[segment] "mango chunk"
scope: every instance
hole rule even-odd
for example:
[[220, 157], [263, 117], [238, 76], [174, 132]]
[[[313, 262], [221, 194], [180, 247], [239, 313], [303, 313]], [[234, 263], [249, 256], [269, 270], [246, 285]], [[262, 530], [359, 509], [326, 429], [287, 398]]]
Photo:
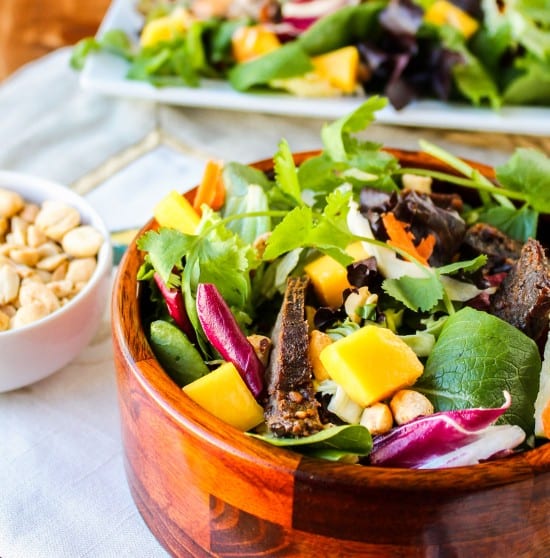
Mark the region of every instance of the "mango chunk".
[[[351, 286], [347, 279], [347, 271], [345, 267], [329, 256], [324, 255], [305, 266], [304, 270], [309, 277], [317, 296], [322, 304], [333, 308], [337, 308], [342, 305], [343, 299], [342, 294], [345, 289]], [[357, 261], [370, 257], [360, 241], [349, 245], [345, 251]]]
[[357, 48], [353, 46], [348, 46], [317, 56], [312, 58], [313, 65], [317, 74], [328, 81], [332, 85], [336, 87], [345, 93], [353, 93], [357, 85], [357, 76], [359, 61], [359, 54]]
[[467, 38], [471, 37], [477, 30], [479, 26], [477, 20], [472, 17], [467, 13], [447, 0], [436, 0], [426, 11], [424, 17], [425, 21], [438, 25], [448, 25], [457, 29]]
[[153, 213], [156, 220], [160, 226], [176, 229], [186, 234], [195, 234], [196, 229], [200, 221], [200, 217], [191, 204], [184, 196], [175, 191], [172, 191], [162, 199], [155, 207]]
[[140, 43], [142, 47], [147, 47], [156, 45], [157, 43], [170, 41], [179, 35], [183, 35], [189, 26], [193, 19], [189, 12], [181, 8], [175, 10], [169, 15], [153, 19], [146, 23], [140, 35]]
[[264, 419], [263, 408], [258, 404], [233, 364], [226, 362], [213, 371], [183, 387], [183, 391], [193, 400], [216, 417], [242, 431], [246, 431], [260, 424]]
[[361, 406], [366, 407], [387, 398], [400, 389], [411, 386], [423, 372], [423, 366], [414, 352], [407, 344], [389, 329], [374, 325], [368, 325], [325, 347], [319, 357], [330, 377], [341, 386], [351, 399]]
[[281, 44], [277, 36], [273, 32], [262, 25], [255, 25], [253, 26], [244, 26], [240, 27], [233, 33], [231, 41], [232, 45], [232, 52], [236, 61], [240, 63], [251, 60], [279, 48]]

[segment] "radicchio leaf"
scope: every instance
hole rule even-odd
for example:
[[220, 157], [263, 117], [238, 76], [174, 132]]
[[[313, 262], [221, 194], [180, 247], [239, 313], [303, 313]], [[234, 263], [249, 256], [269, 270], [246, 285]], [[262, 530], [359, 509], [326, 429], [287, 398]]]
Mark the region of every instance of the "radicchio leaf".
[[[509, 393], [504, 391], [505, 401], [500, 408], [476, 408], [461, 410], [441, 412], [419, 418], [395, 428], [386, 434], [378, 436], [374, 439], [370, 460], [371, 465], [413, 468], [423, 468], [429, 463], [481, 439], [485, 434], [487, 430], [511, 405], [511, 397]], [[497, 453], [501, 450], [510, 449], [505, 443], [505, 447], [497, 447], [491, 454]]]
[[154, 279], [166, 303], [167, 309], [169, 314], [172, 318], [177, 326], [187, 335], [190, 340], [194, 340], [196, 338], [195, 333], [187, 314], [183, 297], [181, 290], [178, 288], [171, 288], [166, 285], [158, 272], [154, 272]]
[[240, 328], [229, 307], [214, 284], [201, 283], [197, 286], [196, 303], [198, 317], [207, 339], [216, 349], [224, 359], [234, 364], [252, 394], [258, 399], [263, 392], [264, 384], [263, 380], [264, 368], [250, 343]]

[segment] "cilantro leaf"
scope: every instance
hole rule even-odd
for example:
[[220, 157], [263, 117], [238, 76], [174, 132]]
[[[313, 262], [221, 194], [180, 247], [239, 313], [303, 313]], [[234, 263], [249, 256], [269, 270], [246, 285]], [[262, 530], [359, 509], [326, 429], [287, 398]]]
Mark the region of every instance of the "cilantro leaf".
[[550, 213], [550, 158], [537, 150], [529, 148], [518, 148], [506, 164], [496, 168], [496, 176], [500, 184], [507, 189], [525, 194], [525, 198], [532, 208], [539, 212]]
[[303, 189], [325, 194], [333, 190], [344, 181], [339, 172], [347, 168], [346, 163], [335, 163], [324, 151], [319, 155], [308, 159], [303, 162], [298, 169], [298, 179]]
[[303, 205], [301, 194], [301, 190], [297, 172], [293, 157], [288, 142], [283, 139], [279, 144], [278, 150], [274, 157], [274, 167], [276, 183], [277, 187], [297, 205]]
[[306, 205], [302, 207], [297, 207], [289, 212], [277, 226], [273, 230], [268, 240], [266, 248], [264, 252], [263, 259], [268, 261], [272, 260], [289, 251], [304, 245], [313, 227], [313, 216], [312, 209]]
[[321, 135], [325, 151], [333, 161], [346, 161], [348, 154], [348, 149], [356, 152], [356, 144], [353, 143], [351, 134], [357, 133], [368, 127], [375, 120], [375, 112], [384, 108], [387, 104], [387, 99], [377, 96], [372, 96], [349, 115], [343, 117], [330, 124], [325, 124], [322, 130]]
[[166, 284], [170, 284], [170, 276], [174, 268], [179, 269], [183, 269], [183, 259], [195, 241], [195, 237], [190, 235], [186, 235], [174, 229], [166, 228], [161, 228], [158, 232], [153, 230], [145, 232], [137, 241], [137, 247], [141, 250], [148, 252], [148, 256], [152, 265]]
[[264, 260], [272, 260], [289, 251], [303, 247], [315, 248], [339, 261], [343, 265], [348, 265], [353, 260], [345, 251], [346, 246], [355, 238], [347, 229], [347, 213], [351, 191], [344, 192], [337, 190], [327, 197], [327, 204], [324, 211], [321, 215], [317, 214], [308, 206], [298, 207], [289, 212], [273, 230], [268, 240], [266, 249], [263, 256]]
[[385, 279], [382, 284], [383, 290], [389, 295], [413, 311], [428, 311], [435, 307], [438, 302], [443, 298], [444, 292], [443, 286], [435, 275], [417, 278], [405, 275], [401, 277], [393, 279]]

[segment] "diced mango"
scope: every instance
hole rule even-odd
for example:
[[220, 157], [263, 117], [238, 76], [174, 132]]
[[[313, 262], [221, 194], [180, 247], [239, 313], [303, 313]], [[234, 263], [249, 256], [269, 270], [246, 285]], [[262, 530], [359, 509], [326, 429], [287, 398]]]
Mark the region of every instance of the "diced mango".
[[268, 53], [280, 47], [281, 44], [277, 36], [273, 32], [262, 25], [255, 25], [253, 26], [244, 26], [240, 27], [233, 33], [231, 41], [232, 43], [232, 52], [236, 61], [240, 63], [251, 60], [257, 57]]
[[[343, 300], [342, 294], [345, 289], [350, 287], [347, 277], [347, 271], [345, 267], [329, 256], [324, 255], [305, 266], [304, 270], [309, 277], [317, 296], [322, 304], [333, 308], [337, 308], [342, 304]], [[369, 255], [360, 241], [347, 246], [346, 252], [357, 261], [368, 257]]]
[[423, 372], [423, 366], [414, 352], [408, 345], [389, 329], [374, 325], [368, 325], [324, 348], [320, 354], [320, 359], [332, 379], [342, 387], [353, 401], [365, 407], [385, 399], [400, 389], [411, 386]]
[[140, 35], [140, 43], [142, 47], [148, 47], [164, 41], [170, 41], [179, 35], [183, 35], [186, 30], [193, 19], [189, 12], [182, 8], [178, 8], [168, 15], [153, 19], [146, 23]]
[[195, 234], [196, 229], [200, 221], [200, 217], [187, 199], [176, 191], [172, 191], [167, 195], [154, 207], [154, 217], [160, 226], [176, 229], [186, 234]]
[[447, 0], [436, 0], [426, 11], [424, 17], [425, 21], [437, 25], [448, 25], [457, 29], [467, 38], [471, 37], [479, 27], [479, 23], [467, 13]]
[[353, 46], [348, 46], [317, 56], [312, 58], [312, 62], [315, 68], [316, 73], [333, 85], [345, 93], [351, 93], [355, 91], [357, 84], [357, 77], [359, 61], [359, 54], [357, 48]]
[[246, 431], [260, 424], [264, 419], [263, 408], [258, 404], [233, 364], [226, 362], [213, 371], [183, 387], [183, 391], [193, 400], [216, 417], [242, 431]]

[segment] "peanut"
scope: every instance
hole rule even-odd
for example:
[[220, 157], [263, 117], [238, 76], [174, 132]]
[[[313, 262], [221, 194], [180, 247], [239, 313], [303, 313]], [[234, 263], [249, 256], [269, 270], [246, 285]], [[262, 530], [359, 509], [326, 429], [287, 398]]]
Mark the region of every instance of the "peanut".
[[0, 332], [24, 326], [45, 317], [65, 305], [80, 292], [91, 278], [97, 265], [97, 257], [104, 238], [96, 229], [88, 225], [81, 225], [80, 214], [76, 209], [61, 202], [48, 200], [39, 205], [26, 202], [19, 194], [0, 188]]

